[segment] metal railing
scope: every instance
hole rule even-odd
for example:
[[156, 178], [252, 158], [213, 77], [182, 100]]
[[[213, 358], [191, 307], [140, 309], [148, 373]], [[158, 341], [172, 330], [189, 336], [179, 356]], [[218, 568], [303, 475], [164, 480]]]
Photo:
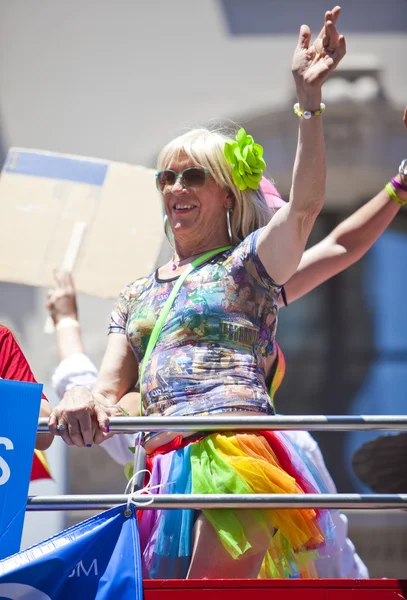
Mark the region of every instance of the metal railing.
[[[297, 430], [320, 431], [378, 430], [397, 431], [407, 430], [407, 416], [401, 415], [383, 416], [371, 415], [349, 416], [303, 416], [295, 416], [249, 417], [245, 416], [227, 417], [161, 417], [118, 417], [109, 419], [110, 431], [118, 433], [129, 433], [135, 431], [151, 432], [166, 431], [239, 431], [270, 430]], [[48, 432], [47, 418], [40, 418], [38, 432]]]
[[[205, 495], [191, 494], [146, 494], [135, 497], [137, 508], [144, 509], [176, 509], [185, 508], [194, 509], [227, 508], [239, 509], [302, 508], [359, 509], [407, 509], [407, 494], [397, 495], [319, 494], [242, 494], [238, 495], [218, 494]], [[123, 494], [119, 495], [76, 495], [54, 496], [35, 496], [28, 499], [27, 510], [33, 511], [56, 510], [90, 510], [105, 509], [127, 503], [129, 497]]]
[[[384, 416], [372, 415], [348, 416], [319, 416], [225, 417], [148, 417], [122, 417], [110, 419], [110, 431], [118, 433], [128, 433], [138, 431], [156, 432], [161, 431], [244, 431], [267, 430], [352, 431], [368, 430], [407, 431], [407, 416], [401, 415]], [[220, 494], [197, 495], [193, 494], [142, 494], [135, 498], [137, 505], [140, 509], [178, 509], [182, 508], [197, 509], [221, 508], [248, 509], [292, 508], [369, 509], [407, 509], [407, 494], [242, 494], [238, 495]], [[27, 510], [32, 511], [59, 510], [90, 510], [105, 509], [126, 503], [129, 497], [123, 494], [113, 495], [90, 495], [34, 496], [28, 498]], [[47, 419], [39, 418], [38, 433], [48, 432]]]

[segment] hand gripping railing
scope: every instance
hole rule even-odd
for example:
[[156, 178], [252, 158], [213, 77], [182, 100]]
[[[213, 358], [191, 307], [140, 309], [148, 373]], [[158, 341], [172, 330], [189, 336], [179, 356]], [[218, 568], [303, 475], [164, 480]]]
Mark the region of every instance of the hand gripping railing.
[[[127, 433], [135, 431], [238, 431], [273, 430], [347, 431], [368, 430], [407, 431], [407, 416], [379, 416], [375, 415], [347, 416], [320, 416], [226, 417], [148, 417], [123, 417], [110, 419], [110, 432]], [[175, 509], [184, 508], [198, 509], [219, 508], [302, 508], [385, 509], [407, 509], [407, 494], [362, 494], [242, 494], [238, 495], [220, 494], [211, 495], [147, 494], [137, 497], [137, 503], [140, 508], [156, 509], [169, 508]], [[128, 502], [128, 496], [122, 495], [88, 495], [36, 496], [28, 498], [27, 510], [43, 511], [48, 510], [87, 510], [105, 509]], [[48, 432], [47, 419], [40, 418], [38, 432]]]

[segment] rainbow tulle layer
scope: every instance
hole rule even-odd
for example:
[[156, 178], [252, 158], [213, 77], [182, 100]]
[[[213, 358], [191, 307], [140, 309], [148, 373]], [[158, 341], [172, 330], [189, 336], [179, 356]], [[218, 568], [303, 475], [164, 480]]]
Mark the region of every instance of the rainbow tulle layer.
[[[296, 448], [284, 433], [267, 431], [256, 433], [214, 433], [192, 442], [178, 438], [149, 457], [152, 486], [159, 486], [154, 493], [233, 494], [263, 493], [268, 494], [318, 493], [327, 491], [318, 486], [312, 463], [305, 461], [300, 449]], [[233, 559], [239, 560], [255, 541], [250, 539], [254, 529], [246, 525], [251, 521], [267, 532], [270, 543], [258, 577], [304, 578], [317, 576], [312, 562], [321, 556], [335, 551], [333, 527], [329, 512], [325, 510], [280, 508], [247, 510], [213, 509], [203, 511], [216, 530], [223, 545]], [[186, 578], [192, 547], [192, 531], [196, 510], [142, 510], [140, 521], [140, 534], [144, 577], [155, 579]]]

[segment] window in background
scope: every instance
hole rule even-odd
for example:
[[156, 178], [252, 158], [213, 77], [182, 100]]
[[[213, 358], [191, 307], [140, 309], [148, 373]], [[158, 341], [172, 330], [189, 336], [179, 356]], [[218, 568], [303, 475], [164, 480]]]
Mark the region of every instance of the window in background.
[[[407, 295], [407, 220], [401, 212], [393, 227], [386, 232], [363, 259], [309, 294], [281, 311], [277, 338], [287, 360], [287, 375], [276, 396], [277, 411], [285, 414], [405, 414], [405, 398], [407, 387], [407, 312], [404, 308], [404, 299]], [[341, 492], [363, 489], [352, 473], [351, 458], [354, 450], [368, 438], [378, 433], [315, 433], [322, 448], [326, 461]], [[324, 212], [319, 217], [310, 242], [311, 246], [321, 239], [345, 218], [346, 214]]]

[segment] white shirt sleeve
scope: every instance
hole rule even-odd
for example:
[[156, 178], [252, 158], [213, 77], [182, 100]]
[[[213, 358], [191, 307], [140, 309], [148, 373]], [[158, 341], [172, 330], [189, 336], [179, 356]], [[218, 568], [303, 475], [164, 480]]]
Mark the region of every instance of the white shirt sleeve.
[[[53, 387], [61, 400], [65, 392], [75, 386], [84, 386], [91, 390], [94, 386], [97, 378], [98, 372], [97, 368], [88, 356], [82, 353], [78, 353], [70, 356], [59, 363], [52, 377], [52, 383]], [[102, 443], [101, 446], [117, 463], [123, 465], [132, 460], [134, 456], [128, 448], [135, 445], [135, 434], [116, 434], [116, 435]]]
[[61, 400], [65, 392], [75, 386], [84, 386], [90, 389], [93, 388], [97, 378], [98, 370], [88, 356], [82, 353], [78, 353], [70, 356], [59, 363], [52, 377], [52, 385]]

